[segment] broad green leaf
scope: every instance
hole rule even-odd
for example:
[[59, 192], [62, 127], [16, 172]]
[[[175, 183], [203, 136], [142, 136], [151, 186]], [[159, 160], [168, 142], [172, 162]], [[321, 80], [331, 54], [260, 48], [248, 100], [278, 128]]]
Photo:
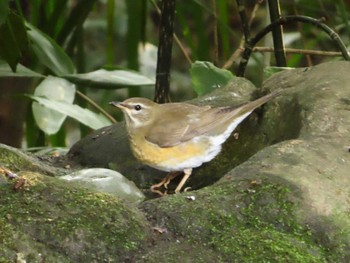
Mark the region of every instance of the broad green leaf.
[[136, 72], [123, 70], [116, 70], [110, 71], [103, 69], [87, 73], [66, 75], [62, 76], [64, 78], [72, 82], [73, 83], [93, 87], [99, 88], [110, 89], [122, 88], [128, 86], [155, 85], [154, 81], [147, 77]]
[[26, 95], [36, 101], [40, 104], [46, 107], [66, 115], [73, 118], [83, 124], [93, 129], [98, 129], [112, 124], [106, 117], [102, 116], [104, 115], [97, 114], [87, 109], [82, 108], [77, 105], [64, 102], [53, 101], [42, 97], [33, 96], [31, 95]]
[[[72, 104], [74, 100], [75, 92], [75, 85], [64, 79], [55, 77], [49, 76], [37, 86], [33, 96], [38, 97], [44, 97], [52, 101], [63, 102], [68, 104]], [[47, 134], [51, 135], [57, 133], [66, 118], [66, 115], [41, 105], [37, 102], [33, 102], [32, 107], [34, 118], [40, 129]]]
[[28, 68], [27, 68], [20, 64], [17, 65], [16, 73], [12, 71], [12, 70], [6, 61], [2, 60], [0, 60], [0, 78], [3, 77], [35, 77], [44, 78], [45, 76], [33, 71]]
[[230, 71], [223, 69], [218, 68], [209, 62], [201, 61], [197, 61], [192, 64], [190, 71], [192, 78], [192, 84], [193, 88], [199, 97], [200, 96], [206, 94], [217, 88], [225, 86], [230, 80], [234, 78], [234, 75]]
[[25, 28], [23, 19], [19, 16], [13, 13], [9, 13], [6, 20], [0, 27], [0, 57], [6, 61], [14, 72], [16, 71], [16, 67], [22, 55], [22, 53], [27, 47], [28, 43], [27, 34]]
[[29, 23], [25, 23], [28, 28], [28, 35], [31, 41], [31, 45], [35, 54], [41, 63], [51, 70], [55, 74], [58, 76], [64, 75], [71, 74], [75, 72], [75, 68], [72, 61], [69, 57], [64, 51], [55, 41], [38, 29]]
[[9, 10], [8, 1], [3, 1], [5, 0], [1, 1], [0, 2], [0, 26], [5, 22], [8, 16], [9, 12]]

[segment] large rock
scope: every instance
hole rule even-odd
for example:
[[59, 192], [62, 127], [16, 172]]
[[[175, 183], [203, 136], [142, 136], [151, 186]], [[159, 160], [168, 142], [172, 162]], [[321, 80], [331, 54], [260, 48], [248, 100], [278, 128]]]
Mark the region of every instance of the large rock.
[[[133, 206], [127, 205], [115, 196], [107, 194], [89, 191], [84, 188], [80, 188], [65, 181], [37, 173], [23, 171], [18, 173], [19, 177], [15, 182], [9, 181], [0, 185], [0, 262], [128, 262], [140, 248], [145, 246], [150, 237], [150, 228], [143, 214]], [[19, 178], [24, 179], [24, 184], [19, 187]]]
[[[231, 166], [231, 160], [238, 165], [214, 184], [198, 190], [175, 195], [171, 195], [143, 202], [137, 207], [127, 205], [114, 196], [89, 191], [54, 178], [30, 172], [20, 172], [28, 184], [14, 191], [12, 182], [4, 178], [0, 182], [0, 262], [17, 260], [59, 262], [262, 262], [350, 262], [350, 215], [349, 211], [350, 165], [349, 143], [350, 139], [350, 64], [346, 62], [332, 62], [306, 69], [296, 69], [278, 73], [265, 82], [263, 90], [283, 89], [282, 95], [266, 105], [244, 124], [240, 128], [239, 144], [233, 139], [227, 144], [236, 143], [233, 149], [226, 145], [223, 154], [214, 163], [200, 168], [201, 172], [194, 175], [190, 183], [200, 188], [200, 181], [212, 177], [219, 178], [215, 172], [221, 170], [208, 166], [217, 164]], [[89, 155], [108, 149], [96, 144], [97, 151], [91, 143]], [[115, 139], [113, 129], [103, 145], [107, 148]], [[7, 165], [11, 158], [2, 164], [17, 170], [15, 165]], [[107, 156], [112, 162], [121, 157]], [[238, 152], [242, 157], [230, 157]], [[273, 145], [257, 151], [269, 144]], [[20, 170], [25, 170], [25, 166], [20, 166]]]
[[[288, 134], [294, 134], [295, 138], [286, 140], [264, 149], [228, 173], [217, 184], [195, 192], [149, 201], [144, 204], [144, 209], [153, 216], [154, 224], [167, 228], [169, 232], [178, 236], [186, 242], [190, 239], [191, 252], [181, 254], [189, 262], [194, 258], [199, 258], [198, 262], [207, 262], [201, 258], [201, 251], [212, 250], [218, 261], [229, 262], [260, 262], [264, 261], [285, 262], [350, 262], [350, 155], [349, 151], [350, 133], [350, 74], [350, 62], [331, 62], [307, 69], [296, 69], [276, 74], [264, 83], [264, 89], [272, 90], [283, 89], [283, 93], [271, 107], [267, 106], [264, 116], [270, 121], [270, 127], [265, 135], [277, 140]], [[155, 249], [147, 255], [152, 263], [177, 253], [169, 244], [158, 243]], [[180, 242], [174, 247], [182, 247]]]
[[[68, 161], [73, 168], [78, 164], [83, 166], [111, 168], [116, 170], [134, 182], [140, 187], [148, 190], [151, 185], [160, 181], [167, 173], [152, 168], [142, 164], [135, 159], [132, 154], [129, 145], [124, 123], [118, 123], [118, 124], [103, 128], [92, 133], [88, 136], [78, 142], [72, 147], [67, 155]], [[255, 112], [243, 123], [238, 128], [235, 132], [237, 136], [233, 136], [225, 143], [221, 152], [214, 160], [194, 170], [189, 182], [186, 186], [191, 186], [194, 190], [211, 184], [219, 179], [227, 172], [240, 163], [241, 163], [261, 149], [266, 146], [286, 138], [292, 138], [296, 136], [295, 132], [297, 128], [293, 128], [282, 134], [276, 132], [273, 137], [269, 137], [270, 120], [262, 118], [258, 115], [264, 113], [260, 109]], [[242, 78], [236, 78], [228, 85], [202, 97], [189, 101], [189, 103], [200, 105], [227, 106], [238, 105], [257, 97], [258, 90], [252, 83]], [[273, 105], [274, 101], [269, 102]]]

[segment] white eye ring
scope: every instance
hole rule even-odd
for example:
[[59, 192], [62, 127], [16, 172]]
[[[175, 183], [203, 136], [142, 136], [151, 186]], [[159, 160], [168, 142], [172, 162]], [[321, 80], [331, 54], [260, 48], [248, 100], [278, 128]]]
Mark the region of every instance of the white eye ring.
[[134, 106], [134, 108], [136, 111], [140, 111], [142, 109], [141, 105], [138, 104]]

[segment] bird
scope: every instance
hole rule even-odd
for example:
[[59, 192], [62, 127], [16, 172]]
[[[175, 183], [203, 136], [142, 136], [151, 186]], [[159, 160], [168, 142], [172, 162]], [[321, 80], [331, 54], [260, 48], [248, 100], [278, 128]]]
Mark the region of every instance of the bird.
[[180, 173], [185, 173], [182, 179], [175, 189], [175, 193], [179, 193], [192, 173], [193, 168], [199, 167], [204, 163], [208, 162], [218, 155], [221, 150], [223, 144], [239, 124], [257, 108], [279, 95], [279, 92], [276, 91], [255, 100], [238, 106], [212, 107], [208, 105], [200, 106], [182, 102], [159, 104], [148, 99], [139, 97], [135, 97], [129, 98], [121, 102], [115, 101], [109, 103], [118, 108], [123, 112], [129, 141], [134, 156], [142, 163], [162, 171], [169, 172], [167, 176], [159, 183], [151, 186], [151, 191], [156, 193], [165, 194], [159, 190], [162, 186], [167, 189], [169, 182]]

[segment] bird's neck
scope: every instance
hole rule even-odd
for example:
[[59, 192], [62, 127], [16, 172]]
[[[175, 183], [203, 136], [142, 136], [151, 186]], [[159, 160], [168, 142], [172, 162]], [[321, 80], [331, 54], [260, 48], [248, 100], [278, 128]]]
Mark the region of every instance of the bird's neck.
[[129, 139], [132, 140], [136, 138], [144, 137], [143, 138], [145, 137], [141, 135], [144, 134], [144, 128], [142, 127], [136, 127], [138, 128], [130, 126], [128, 128], [127, 126], [127, 131]]

